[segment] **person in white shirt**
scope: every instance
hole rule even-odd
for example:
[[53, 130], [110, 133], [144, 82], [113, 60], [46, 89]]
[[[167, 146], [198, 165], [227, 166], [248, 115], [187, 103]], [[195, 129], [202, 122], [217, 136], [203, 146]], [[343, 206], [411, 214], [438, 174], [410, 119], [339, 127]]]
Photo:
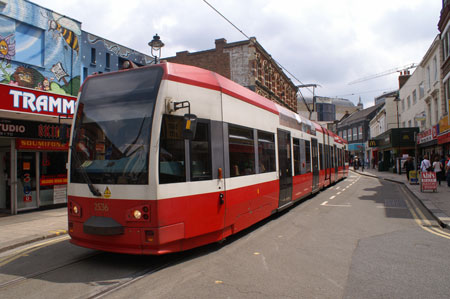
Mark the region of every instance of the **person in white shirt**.
[[429, 162], [428, 157], [429, 156], [425, 155], [423, 160], [422, 160], [420, 168], [421, 172], [427, 172], [427, 169], [432, 166], [431, 165], [430, 160]]
[[439, 184], [440, 186], [441, 184], [443, 170], [443, 166], [439, 160], [439, 158], [440, 157], [436, 156], [435, 161], [433, 163], [433, 169], [436, 174], [436, 178]]

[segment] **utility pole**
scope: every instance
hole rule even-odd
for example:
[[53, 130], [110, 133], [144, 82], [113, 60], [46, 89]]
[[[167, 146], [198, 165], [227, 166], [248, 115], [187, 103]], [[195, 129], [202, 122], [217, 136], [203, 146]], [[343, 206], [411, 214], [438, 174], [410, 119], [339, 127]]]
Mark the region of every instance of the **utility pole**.
[[309, 112], [309, 120], [311, 120], [312, 112], [316, 111], [315, 110], [316, 99], [315, 98], [315, 88], [321, 85], [315, 84], [303, 84], [301, 85], [297, 85], [298, 88], [305, 88], [312, 87], [313, 89], [313, 93], [312, 91], [313, 97], [313, 103], [312, 108], [311, 110], [305, 100], [305, 104]]

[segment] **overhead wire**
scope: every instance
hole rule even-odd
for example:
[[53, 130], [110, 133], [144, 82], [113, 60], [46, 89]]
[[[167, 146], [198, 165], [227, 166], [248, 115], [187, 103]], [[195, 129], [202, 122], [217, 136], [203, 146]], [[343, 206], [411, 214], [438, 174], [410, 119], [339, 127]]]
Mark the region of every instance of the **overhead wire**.
[[[252, 43], [254, 43], [254, 41], [237, 26], [226, 17], [218, 10], [206, 0], [203, 0], [206, 4], [230, 24], [244, 36]], [[287, 69], [276, 60], [272, 57], [272, 59], [277, 66], [278, 66], [287, 73], [294, 79], [302, 85], [304, 85], [304, 83], [294, 75]], [[310, 88], [306, 87], [306, 88], [311, 94], [315, 94], [313, 92]]]

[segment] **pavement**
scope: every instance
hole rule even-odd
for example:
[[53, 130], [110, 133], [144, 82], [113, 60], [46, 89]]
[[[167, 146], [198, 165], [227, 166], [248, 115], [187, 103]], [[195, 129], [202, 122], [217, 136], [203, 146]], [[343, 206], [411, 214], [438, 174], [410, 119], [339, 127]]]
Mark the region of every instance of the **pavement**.
[[[41, 240], [67, 234], [67, 207], [54, 209], [31, 211], [15, 215], [11, 215], [0, 217], [0, 252], [2, 252]], [[442, 227], [450, 228], [450, 187], [448, 187], [446, 181], [441, 182], [441, 186], [438, 186], [437, 192], [426, 191], [421, 193], [419, 185], [411, 185], [407, 181], [405, 172], [401, 175], [389, 172], [379, 172], [375, 169], [365, 169], [364, 171], [360, 170], [353, 171], [359, 174], [374, 177], [404, 185], [424, 206], [432, 214]]]

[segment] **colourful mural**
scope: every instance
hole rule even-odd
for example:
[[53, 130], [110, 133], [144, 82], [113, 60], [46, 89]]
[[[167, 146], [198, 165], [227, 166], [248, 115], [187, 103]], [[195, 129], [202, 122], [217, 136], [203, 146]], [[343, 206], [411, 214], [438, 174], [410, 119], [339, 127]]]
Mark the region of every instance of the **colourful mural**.
[[19, 0], [10, 0], [6, 5], [0, 6], [0, 82], [30, 88], [64, 94], [77, 95], [80, 85], [80, 77], [81, 61], [79, 53], [79, 39], [81, 35], [81, 23], [43, 8], [30, 2]]

